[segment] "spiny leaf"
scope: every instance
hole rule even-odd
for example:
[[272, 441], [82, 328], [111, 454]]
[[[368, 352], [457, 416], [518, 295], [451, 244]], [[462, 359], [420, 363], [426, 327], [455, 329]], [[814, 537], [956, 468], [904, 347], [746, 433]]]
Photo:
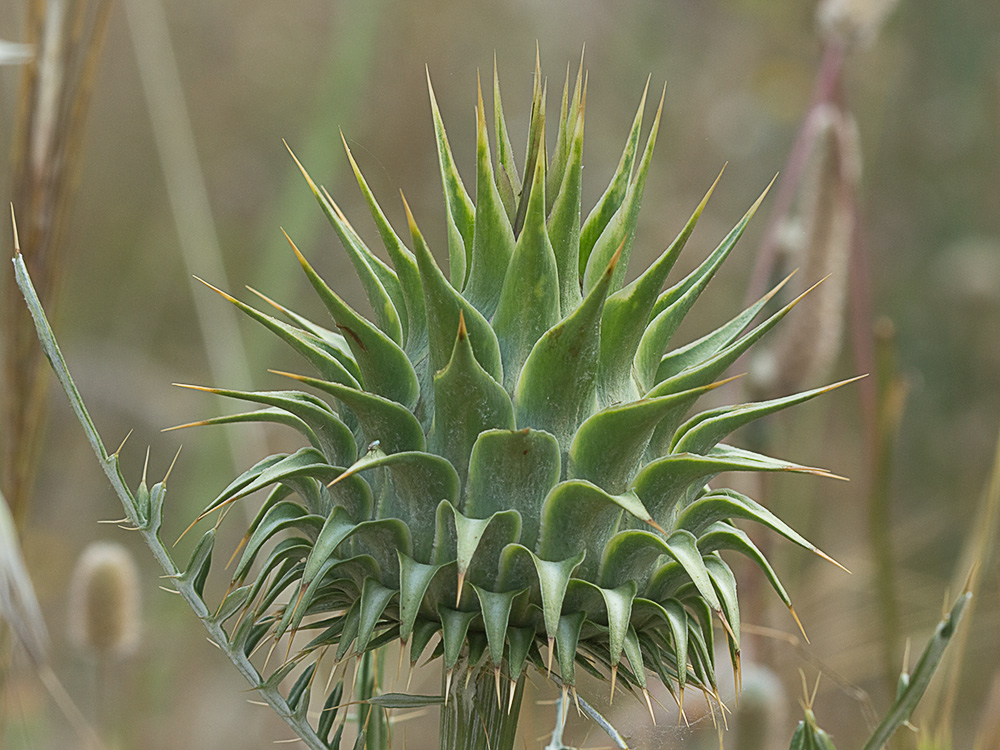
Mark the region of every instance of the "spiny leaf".
[[560, 311], [565, 315], [578, 306], [582, 299], [580, 284], [579, 255], [581, 224], [582, 178], [582, 160], [586, 95], [585, 85], [579, 100], [575, 92], [573, 108], [576, 125], [568, 132], [571, 137], [563, 179], [545, 192], [552, 201], [547, 227], [555, 258], [559, 281], [560, 297]]
[[402, 289], [396, 273], [370, 251], [337, 205], [326, 191], [319, 188], [286, 143], [286, 147], [337, 234], [353, 265], [373, 311], [376, 323], [383, 333], [396, 343], [402, 345], [404, 339], [406, 312]]
[[515, 431], [503, 430], [489, 430], [480, 434], [472, 450], [465, 500], [462, 510], [471, 518], [486, 518], [503, 509], [516, 509], [522, 520], [521, 543], [533, 550], [537, 540], [542, 504], [547, 494], [558, 481], [560, 473], [560, 454], [558, 442], [550, 433], [537, 430], [524, 429]]
[[474, 244], [475, 209], [457, 170], [434, 93], [428, 68], [427, 73], [427, 82], [438, 153], [440, 169], [448, 215], [456, 230], [461, 240], [461, 247], [456, 246], [449, 236], [449, 253], [452, 261], [451, 282], [454, 287], [460, 289], [465, 285], [468, 256]]
[[406, 312], [405, 349], [415, 362], [422, 343], [426, 343], [426, 319], [424, 309], [423, 293], [415, 257], [404, 245], [389, 223], [363, 176], [348, 146], [345, 138], [341, 135], [347, 156], [358, 183], [380, 235], [398, 276]]
[[[633, 363], [654, 305], [667, 276], [691, 235], [721, 176], [720, 173], [680, 233], [652, 265], [629, 285], [609, 296], [606, 302], [602, 316], [600, 367], [600, 393], [602, 404], [636, 397], [631, 388]], [[640, 372], [639, 383], [646, 382]]]
[[540, 158], [537, 163], [524, 225], [505, 270], [497, 308], [492, 324], [499, 340], [504, 372], [504, 388], [512, 390], [531, 349], [543, 334], [560, 320], [558, 270], [545, 223], [544, 204], [544, 158]]
[[458, 332], [450, 361], [446, 367], [434, 375], [434, 420], [429, 440], [433, 451], [447, 458], [458, 471], [460, 481], [464, 486], [468, 473], [470, 455], [479, 436], [484, 431], [497, 428], [514, 428], [513, 406], [507, 392], [476, 361], [464, 321], [464, 317], [460, 311]]
[[591, 578], [596, 574], [599, 563], [599, 551], [604, 549], [605, 543], [616, 530], [622, 513], [626, 512], [642, 521], [652, 520], [635, 495], [610, 495], [589, 482], [578, 480], [568, 480], [557, 485], [549, 492], [542, 509], [540, 530], [537, 548], [540, 558], [550, 560], [560, 560], [589, 549], [591, 556], [581, 571], [584, 577]]
[[359, 383], [342, 361], [343, 353], [316, 337], [264, 314], [199, 278], [195, 278], [233, 304], [239, 309], [253, 319], [259, 322], [277, 335], [305, 358], [320, 374], [325, 379], [337, 382], [350, 387], [360, 388]]
[[502, 367], [497, 337], [487, 320], [446, 280], [434, 260], [404, 198], [404, 204], [414, 245], [417, 262], [423, 286], [427, 321], [431, 370], [435, 372], [446, 366], [454, 344], [455, 333], [458, 329], [460, 315], [464, 318], [474, 353], [482, 368], [498, 382], [502, 382]]
[[582, 228], [580, 238], [579, 271], [580, 277], [584, 276], [593, 248], [609, 222], [618, 210], [624, 199], [629, 185], [638, 142], [649, 83], [648, 79], [617, 168], [607, 188], [586, 219]]
[[597, 281], [611, 256], [620, 252], [621, 260], [615, 270], [611, 285], [612, 290], [618, 290], [623, 282], [635, 234], [643, 193], [661, 117], [666, 90], [665, 86], [644, 150], [639, 169], [634, 179], [629, 184], [624, 200], [596, 241], [589, 256], [583, 276], [583, 285], [584, 293], [588, 292]]
[[683, 319], [742, 236], [748, 224], [768, 192], [769, 185], [728, 235], [700, 266], [679, 283], [662, 294], [656, 301], [651, 312], [651, 320], [643, 333], [635, 354], [635, 365], [638, 381], [642, 389], [651, 387], [657, 368], [670, 340]]
[[363, 376], [366, 390], [397, 402], [409, 409], [414, 407], [419, 397], [419, 388], [414, 370], [405, 353], [398, 345], [352, 309], [334, 292], [316, 272], [287, 235], [288, 240], [313, 287], [344, 334]]
[[696, 500], [683, 510], [677, 519], [676, 528], [687, 530], [697, 535], [717, 521], [732, 518], [741, 518], [754, 521], [762, 524], [802, 547], [811, 551], [845, 570], [841, 565], [810, 543], [767, 509], [751, 499], [733, 490], [718, 490]]
[[554, 434], [564, 449], [568, 450], [571, 439], [582, 419], [593, 408], [600, 336], [600, 315], [619, 256], [617, 253], [610, 261], [600, 282], [596, 284], [579, 307], [541, 337], [530, 352], [519, 377], [514, 396], [515, 413], [518, 426], [546, 430]]
[[685, 453], [675, 453], [650, 462], [643, 467], [635, 478], [632, 486], [653, 517], [670, 526], [675, 510], [716, 475], [728, 471], [775, 472], [804, 473], [832, 477], [836, 476], [821, 469], [778, 460], [759, 454], [729, 446], [717, 445], [708, 456]]
[[380, 446], [388, 453], [423, 450], [425, 446], [423, 430], [411, 411], [396, 401], [368, 392], [349, 388], [337, 383], [279, 371], [271, 371], [331, 394], [351, 410], [361, 425], [366, 439], [370, 442], [379, 441]]
[[478, 90], [477, 125], [477, 188], [474, 232], [469, 263], [468, 280], [463, 291], [465, 297], [488, 318], [493, 315], [500, 297], [500, 291], [515, 245], [514, 233], [501, 201], [494, 179], [486, 125], [481, 85]]
[[569, 452], [569, 476], [589, 480], [611, 493], [622, 493], [626, 491], [640, 466], [644, 452], [657, 425], [664, 416], [674, 410], [679, 402], [686, 402], [727, 382], [722, 381], [688, 391], [649, 399], [642, 399], [611, 406], [592, 415], [578, 428]]
[[787, 282], [795, 272], [793, 271], [762, 298], [729, 321], [710, 333], [685, 345], [671, 350], [662, 356], [654, 377], [654, 383], [659, 383], [698, 363], [711, 357], [730, 344], [741, 334], [767, 303]]
[[679, 427], [670, 446], [671, 452], [686, 452], [702, 454], [706, 453], [725, 437], [737, 429], [755, 420], [808, 400], [860, 379], [856, 377], [826, 386], [785, 397], [762, 402], [747, 403], [718, 408], [698, 414]]
[[496, 58], [494, 54], [494, 102], [495, 134], [497, 146], [497, 164], [496, 177], [499, 193], [503, 201], [509, 220], [513, 222], [516, 212], [516, 199], [521, 191], [520, 179], [514, 161], [513, 152], [502, 107], [499, 79]]
[[400, 622], [399, 639], [405, 643], [413, 631], [426, 591], [432, 580], [443, 565], [431, 565], [420, 563], [407, 555], [397, 551], [399, 559], [400, 577], [399, 602], [400, 612], [399, 616]]

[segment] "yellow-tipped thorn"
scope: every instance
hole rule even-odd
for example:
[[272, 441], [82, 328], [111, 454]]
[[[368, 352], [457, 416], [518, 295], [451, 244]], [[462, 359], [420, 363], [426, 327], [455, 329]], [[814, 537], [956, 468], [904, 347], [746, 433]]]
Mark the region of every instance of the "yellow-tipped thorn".
[[396, 673], [395, 682], [398, 682], [400, 677], [406, 643], [405, 639], [401, 639], [399, 646], [399, 654], [397, 664], [397, 669]]
[[457, 578], [457, 589], [456, 596], [455, 607], [457, 610], [460, 606], [466, 571], [462, 570], [459, 570]]
[[833, 558], [828, 555], [821, 550], [817, 548], [813, 548], [813, 552], [825, 560], [831, 563], [842, 570], [849, 574], [852, 574], [850, 570], [840, 563]]
[[789, 604], [788, 608], [801, 633], [807, 644], [810, 643], [809, 639], [799, 618], [796, 612], [793, 607]]
[[582, 712], [580, 707], [578, 695], [575, 685], [571, 687], [571, 691], [576, 709], [578, 718], [582, 716]]
[[147, 450], [145, 456], [142, 474], [141, 479], [141, 484], [146, 484], [147, 480], [147, 472], [150, 453], [150, 446], [147, 446]]
[[611, 681], [610, 692], [609, 705], [613, 705], [613, 701], [615, 692], [617, 676], [618, 667], [617, 663], [611, 667]]
[[510, 715], [512, 707], [514, 701], [516, 686], [516, 682], [512, 679], [510, 680], [508, 701], [507, 710], [507, 714]]
[[16, 256], [20, 255], [21, 251], [17, 226], [13, 201], [10, 204], [12, 226], [15, 255]]
[[551, 674], [551, 668], [554, 651], [554, 637], [550, 636], [548, 638], [548, 646], [546, 664], [546, 678], [549, 678]]
[[495, 692], [497, 697], [498, 711], [502, 710], [502, 697], [500, 691], [500, 666], [496, 665], [494, 668], [495, 684]]
[[668, 536], [668, 532], [665, 531], [662, 526], [659, 525], [654, 519], [650, 518], [645, 522], [665, 536]]
[[178, 459], [183, 446], [179, 446], [163, 478], [162, 483], [165, 485]]
[[453, 673], [453, 669], [448, 669], [446, 673], [445, 686], [444, 705], [447, 705], [449, 698], [450, 694], [450, 690]]
[[716, 613], [720, 620], [730, 640], [735, 644], [737, 640], [730, 624], [720, 608]]
[[242, 538], [234, 550], [224, 569], [228, 570], [234, 561], [236, 557], [243, 548], [249, 539], [249, 530]]
[[[119, 455], [124, 446], [131, 435], [132, 435], [133, 431], [131, 428], [121, 442], [119, 446], [112, 455]], [[148, 449], [147, 451], [147, 460], [148, 458]], [[145, 477], [145, 470], [144, 475]]]
[[650, 694], [646, 688], [643, 688], [642, 690], [645, 700], [653, 725], [656, 726], [656, 721], [654, 712], [652, 706]]
[[414, 667], [413, 662], [409, 662], [408, 673], [406, 683], [406, 687], [405, 692], [409, 692], [412, 679], [414, 672]]

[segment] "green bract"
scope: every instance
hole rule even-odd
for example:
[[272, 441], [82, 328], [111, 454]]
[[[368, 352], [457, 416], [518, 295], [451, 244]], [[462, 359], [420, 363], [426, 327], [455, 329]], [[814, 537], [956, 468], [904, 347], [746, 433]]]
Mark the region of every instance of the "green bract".
[[[290, 377], [310, 392], [208, 390], [263, 407], [210, 423], [276, 422], [298, 429], [307, 445], [294, 453], [268, 456], [238, 477], [205, 508], [202, 518], [262, 489], [270, 490], [234, 560], [231, 590], [216, 616], [245, 655], [288, 638], [286, 663], [267, 679], [273, 685], [306, 663], [287, 704], [303, 705], [317, 661], [329, 654], [338, 662], [399, 640], [414, 664], [439, 634], [432, 655], [443, 660], [445, 702], [456, 700], [453, 672], [491, 687], [508, 710], [530, 666], [572, 688], [580, 669], [644, 694], [651, 670], [682, 703], [686, 687], [717, 697], [715, 639], [722, 636], [739, 675], [740, 619], [735, 577], [720, 551], [738, 552], [756, 563], [789, 610], [789, 597], [766, 559], [737, 523], [753, 520], [814, 553], [817, 549], [757, 502], [733, 490], [708, 487], [713, 476], [730, 471], [827, 473], [733, 447], [722, 442], [739, 426], [830, 390], [823, 388], [776, 400], [716, 408], [686, 418], [700, 395], [718, 386], [726, 369], [785, 315], [794, 302], [751, 327], [766, 298], [693, 343], [671, 349], [674, 331], [746, 229], [763, 195], [698, 268], [663, 291], [668, 274], [704, 209], [707, 195], [673, 243], [630, 284], [624, 283], [663, 102], [640, 149], [645, 94], [609, 187], [588, 215], [581, 213], [581, 178], [586, 84], [580, 73], [571, 92], [567, 75], [552, 155], [545, 152], [544, 81], [536, 71], [525, 170], [516, 170], [495, 77], [495, 159], [491, 151], [480, 90], [474, 202], [456, 168], [432, 90], [431, 101], [447, 215], [449, 271], [440, 270], [408, 208], [409, 243], [391, 228], [352, 157], [350, 162], [392, 265], [369, 249], [327, 192], [301, 170], [347, 252], [372, 308], [372, 321], [355, 311], [317, 274], [296, 247], [294, 252], [334, 322], [328, 329], [272, 302], [287, 323], [226, 297], [301, 353], [314, 372]], [[214, 532], [204, 536], [186, 573], [201, 586], [209, 569]], [[443, 731], [462, 732], [459, 718], [442, 721]], [[319, 734], [326, 742], [333, 720], [320, 719]]]

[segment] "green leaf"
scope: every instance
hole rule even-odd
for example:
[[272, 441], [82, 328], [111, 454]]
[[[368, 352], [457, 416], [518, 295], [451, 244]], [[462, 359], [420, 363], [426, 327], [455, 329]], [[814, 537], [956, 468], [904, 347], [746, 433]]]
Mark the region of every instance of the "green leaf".
[[507, 627], [507, 640], [509, 645], [508, 656], [509, 678], [515, 682], [519, 681], [527, 659], [535, 640], [535, 631], [531, 628]]
[[363, 376], [365, 390], [396, 402], [411, 410], [416, 404], [420, 394], [415, 372], [403, 349], [395, 342], [357, 313], [340, 298], [315, 271], [293, 242], [292, 247], [310, 282], [343, 333]]
[[583, 417], [593, 411], [600, 339], [600, 316], [618, 257], [617, 253], [611, 260], [600, 282], [596, 284], [579, 307], [541, 337], [530, 352], [518, 379], [514, 395], [515, 417], [518, 426], [545, 430], [552, 433], [566, 451]]
[[584, 222], [580, 237], [579, 266], [579, 275], [583, 277], [595, 244], [609, 222], [618, 210], [624, 199], [629, 185], [639, 137], [648, 88], [648, 80], [646, 85], [621, 157], [615, 172], [607, 188]]
[[492, 316], [497, 307], [501, 289], [515, 246], [514, 232], [504, 208], [494, 179], [486, 125], [481, 85], [478, 92], [477, 123], [477, 185], [474, 232], [469, 263], [468, 280], [463, 290], [464, 297], [488, 318]]
[[397, 551], [400, 571], [399, 606], [400, 612], [399, 616], [400, 622], [399, 639], [404, 642], [409, 638], [414, 628], [427, 589], [434, 577], [444, 565], [431, 565], [420, 563], [401, 552]]
[[439, 604], [437, 609], [441, 622], [442, 639], [444, 647], [445, 668], [451, 670], [457, 662], [471, 622], [480, 614], [476, 611], [467, 612], [454, 610]]
[[565, 176], [571, 162], [570, 152], [580, 116], [581, 102], [583, 95], [583, 53], [581, 58], [575, 83], [572, 99], [569, 98], [570, 67], [568, 63], [565, 79], [559, 118], [557, 122], [557, 137], [553, 158], [547, 168], [546, 200], [546, 212], [551, 213], [558, 193], [565, 180]]
[[288, 149], [331, 225], [335, 230], [353, 265], [373, 311], [375, 320], [380, 330], [397, 344], [403, 344], [404, 338], [406, 309], [401, 286], [397, 275], [367, 247], [330, 195], [316, 185], [301, 163]]
[[281, 531], [294, 528], [308, 531], [310, 536], [318, 534], [323, 527], [323, 518], [310, 513], [298, 503], [283, 501], [271, 507], [251, 535], [245, 546], [240, 560], [234, 572], [234, 577], [240, 578], [244, 575], [263, 545]]
[[328, 481], [334, 478], [342, 471], [328, 464], [323, 456], [315, 448], [303, 448], [290, 455], [278, 454], [264, 459], [235, 480], [218, 496], [213, 500], [199, 516], [199, 520], [213, 511], [238, 499], [276, 483], [281, 483], [300, 478], [315, 478], [321, 481]]
[[965, 591], [958, 598], [949, 613], [939, 622], [931, 639], [927, 644], [909, 678], [907, 686], [896, 699], [889, 711], [864, 746], [864, 750], [878, 750], [887, 744], [899, 726], [908, 721], [927, 688], [933, 675], [936, 670], [972, 596], [971, 592]]
[[704, 563], [716, 592], [724, 614], [732, 630], [732, 646], [734, 650], [734, 669], [738, 669], [738, 662], [735, 655], [739, 653], [740, 643], [740, 619], [739, 604], [736, 587], [736, 580], [730, 568], [720, 557], [711, 554], [703, 557]]
[[442, 457], [434, 454], [413, 451], [387, 455], [376, 446], [346, 471], [341, 477], [381, 467], [389, 467], [393, 490], [381, 499], [378, 515], [382, 517], [389, 516], [402, 519], [412, 532], [415, 559], [428, 562], [433, 541], [435, 520], [434, 509], [442, 499], [446, 499], [453, 504], [457, 503], [459, 484], [457, 473], [450, 463]]
[[646, 464], [636, 477], [632, 485], [633, 489], [653, 516], [662, 524], [670, 526], [674, 515], [682, 504], [689, 499], [717, 474], [733, 471], [807, 473], [822, 476], [833, 476], [824, 470], [775, 459], [759, 454], [723, 445], [716, 445], [708, 456], [686, 453], [671, 454]]
[[441, 695], [419, 695], [403, 693], [385, 693], [368, 699], [364, 702], [386, 709], [412, 709], [442, 704], [444, 700]]
[[654, 384], [661, 382], [704, 360], [708, 359], [733, 342], [745, 329], [776, 293], [786, 284], [793, 274], [789, 274], [766, 295], [722, 326], [700, 338], [668, 352], [661, 358], [653, 380]]
[[[355, 460], [357, 449], [355, 439], [350, 430], [324, 401], [314, 396], [298, 391], [243, 391], [176, 384], [182, 387], [249, 402], [264, 404], [283, 410], [304, 422], [315, 435], [321, 445], [317, 446], [329, 464], [349, 464]], [[223, 423], [212, 420], [195, 424]]]
[[499, 79], [495, 54], [494, 56], [494, 104], [495, 134], [497, 146], [497, 164], [496, 177], [499, 192], [509, 219], [513, 222], [516, 212], [516, 198], [521, 190], [520, 180], [514, 160], [513, 152], [502, 107]]
[[509, 263], [505, 265], [496, 313], [491, 322], [499, 340], [504, 374], [504, 387], [512, 391], [522, 367], [532, 348], [541, 336], [560, 320], [559, 283], [556, 261], [545, 224], [544, 201], [544, 158], [538, 160], [524, 225]]
[[[558, 622], [570, 578], [575, 570], [585, 558], [586, 552], [582, 551], [572, 557], [560, 561], [542, 560], [521, 544], [510, 544], [504, 551], [501, 563], [500, 589], [504, 591], [522, 588], [527, 581], [523, 573], [526, 568], [533, 566], [536, 574], [541, 602], [545, 629], [548, 636], [554, 639], [558, 626]], [[538, 601], [533, 594], [530, 600]], [[524, 565], [530, 560], [531, 566]]]
[[472, 579], [481, 585], [491, 586], [496, 583], [499, 562], [502, 551], [507, 545], [517, 541], [520, 531], [520, 517], [515, 510], [499, 511], [484, 519], [466, 517], [449, 502], [442, 501], [437, 510], [437, 530], [434, 540], [433, 558], [439, 565], [455, 559], [457, 566], [456, 607], [461, 599], [462, 585], [475, 560], [479, 575]]
[[717, 387], [723, 383], [713, 383], [693, 390], [651, 399], [641, 399], [611, 406], [595, 413], [584, 421], [575, 434], [569, 453], [569, 477], [587, 479], [611, 493], [622, 493], [626, 491], [642, 464], [644, 453], [657, 425], [663, 417], [673, 411], [679, 402], [685, 402]]
[[697, 536], [717, 521], [733, 518], [741, 518], [754, 521], [771, 529], [787, 539], [804, 548], [809, 550], [842, 568], [838, 563], [809, 542], [767, 509], [751, 499], [733, 490], [718, 490], [696, 500], [681, 512], [676, 521], [677, 528], [688, 530]]
[[458, 334], [449, 364], [434, 376], [434, 421], [429, 440], [432, 451], [447, 458], [456, 469], [463, 486], [468, 474], [470, 455], [481, 432], [495, 428], [514, 428], [513, 406], [507, 393], [476, 361], [462, 314], [460, 312]]
[[261, 312], [202, 280], [198, 280], [230, 302], [247, 315], [269, 329], [306, 359], [324, 379], [337, 382], [353, 388], [360, 388], [358, 380], [351, 371], [352, 367], [343, 361], [348, 358], [334, 346], [311, 334], [282, 322]]
[[745, 403], [718, 408], [698, 414], [680, 426], [674, 436], [670, 449], [672, 453], [686, 452], [700, 454], [705, 454], [720, 441], [735, 430], [755, 420], [787, 408], [807, 401], [858, 379], [853, 378], [819, 388], [784, 397], [761, 402]]
[[[548, 199], [552, 202], [547, 225], [558, 272], [560, 295], [560, 310], [564, 316], [579, 305], [582, 299], [579, 264], [581, 224], [582, 182], [582, 159], [584, 128], [585, 92], [580, 96], [578, 79], [571, 112], [574, 124], [570, 130], [568, 121], [566, 132], [571, 138], [564, 174], [560, 182], [553, 181], [552, 187], [546, 191]], [[549, 171], [549, 179], [559, 172]]]
[[697, 543], [699, 551], [704, 555], [719, 550], [731, 550], [739, 553], [751, 560], [762, 570], [769, 583], [787, 608], [792, 609], [792, 604], [790, 598], [767, 559], [753, 543], [745, 532], [725, 522], [720, 521], [709, 526], [699, 537]]
[[[686, 369], [676, 375], [657, 384], [647, 393], [645, 397], [655, 397], [687, 390], [710, 383], [715, 380], [748, 349], [776, 325], [811, 289], [806, 291], [732, 343], [707, 360]], [[654, 451], [661, 454], [670, 442], [670, 438], [693, 401], [688, 404], [681, 404], [674, 412], [663, 419], [658, 427], [651, 444]]]
[[215, 529], [209, 529], [201, 538], [196, 546], [184, 571], [178, 576], [179, 580], [190, 584], [199, 597], [203, 597], [203, 590], [210, 568], [215, 539]]
[[389, 602], [397, 594], [397, 590], [385, 587], [374, 578], [366, 578], [363, 585], [360, 601], [359, 628], [355, 644], [355, 649], [358, 654], [363, 654], [367, 649], [375, 628]]
[[599, 580], [602, 586], [609, 587], [621, 585], [628, 580], [637, 580], [640, 586], [644, 586], [650, 571], [654, 570], [654, 562], [662, 553], [677, 561], [700, 594], [714, 611], [721, 611], [721, 605], [693, 536], [684, 530], [674, 531], [666, 540], [654, 534], [642, 531], [622, 531], [615, 535], [605, 547]]
[[536, 48], [536, 55], [531, 112], [529, 117], [528, 140], [526, 148], [525, 167], [523, 175], [523, 185], [519, 197], [513, 228], [515, 236], [519, 235], [524, 223], [532, 191], [531, 187], [538, 160], [545, 159], [545, 105], [547, 90], [547, 80], [542, 77], [538, 52]]
[[634, 363], [640, 388], [647, 389], [652, 387], [658, 366], [673, 335], [688, 312], [742, 236], [750, 220], [767, 194], [765, 190], [740, 221], [703, 263], [684, 279], [659, 297], [652, 309], [652, 317], [642, 336], [635, 354]]
[[405, 451], [421, 451], [426, 447], [424, 435], [420, 424], [409, 409], [394, 400], [369, 392], [349, 388], [337, 383], [285, 372], [271, 371], [331, 394], [352, 411], [360, 423], [366, 439], [370, 442], [378, 441], [383, 450], [389, 453]]
[[538, 555], [545, 560], [560, 560], [589, 549], [592, 559], [583, 565], [583, 577], [590, 579], [596, 574], [600, 562], [599, 554], [616, 530], [622, 513], [626, 512], [642, 521], [650, 520], [648, 514], [634, 495], [611, 495], [591, 483], [581, 480], [569, 480], [557, 484], [547, 496], [542, 509], [539, 539], [537, 547]]
[[486, 518], [503, 509], [516, 510], [522, 519], [521, 542], [530, 549], [534, 549], [537, 539], [542, 504], [549, 491], [559, 481], [560, 459], [558, 443], [552, 435], [544, 431], [525, 429], [521, 430], [491, 430], [481, 433], [477, 439], [471, 454], [467, 487], [463, 512], [473, 518]]
[[464, 257], [457, 254], [459, 248], [452, 248], [452, 264], [451, 283], [460, 290], [465, 284], [465, 270], [468, 264], [468, 253], [474, 245], [475, 209], [457, 170], [434, 93], [428, 69], [427, 82], [438, 153], [440, 169], [448, 215], [461, 238]]
[[435, 372], [446, 366], [451, 354], [461, 315], [464, 319], [477, 360], [486, 372], [498, 382], [502, 382], [502, 367], [497, 337], [489, 323], [444, 277], [434, 260], [407, 205], [404, 202], [424, 291], [427, 321], [431, 370]]
[[585, 617], [581, 611], [561, 616], [555, 636], [557, 655], [561, 679], [565, 685], [575, 685], [575, 663], [577, 655], [577, 647]]
[[[633, 282], [608, 297], [602, 314], [599, 389], [601, 402], [607, 404], [635, 397], [635, 386], [632, 381], [633, 364], [657, 297], [670, 271], [692, 233], [720, 178], [721, 172], [682, 230], [668, 248]], [[643, 378], [639, 363], [634, 363], [639, 372], [639, 382], [645, 384], [644, 391], [648, 389], [648, 378]]]
[[415, 356], [426, 343], [426, 318], [424, 308], [423, 292], [415, 257], [404, 245], [389, 223], [363, 176], [351, 152], [342, 136], [346, 153], [357, 181], [398, 277], [406, 311], [404, 331], [405, 335], [405, 348], [412, 361], [418, 360]]
[[621, 260], [615, 269], [610, 288], [615, 291], [620, 288], [623, 282], [637, 225], [642, 198], [661, 117], [666, 90], [665, 86], [644, 150], [641, 162], [635, 178], [630, 181], [627, 192], [621, 205], [604, 228], [593, 247], [587, 262], [583, 276], [583, 289], [586, 294], [599, 279], [611, 257], [620, 253]]
[[479, 600], [482, 617], [488, 642], [491, 661], [494, 665], [499, 666], [503, 660], [504, 646], [513, 599], [523, 592], [514, 591], [499, 593], [493, 592], [472, 584], [474, 590]]

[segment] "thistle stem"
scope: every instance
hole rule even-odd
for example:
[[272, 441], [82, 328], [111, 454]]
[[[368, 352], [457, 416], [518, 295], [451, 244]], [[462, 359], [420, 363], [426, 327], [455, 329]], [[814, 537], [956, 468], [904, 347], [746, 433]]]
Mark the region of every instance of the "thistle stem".
[[[448, 701], [441, 709], [439, 750], [513, 750], [524, 687], [524, 675], [515, 684], [504, 678], [497, 682], [492, 669], [472, 667], [472, 675], [468, 674], [470, 667], [463, 659], [453, 670]], [[514, 701], [510, 702], [512, 689]]]

